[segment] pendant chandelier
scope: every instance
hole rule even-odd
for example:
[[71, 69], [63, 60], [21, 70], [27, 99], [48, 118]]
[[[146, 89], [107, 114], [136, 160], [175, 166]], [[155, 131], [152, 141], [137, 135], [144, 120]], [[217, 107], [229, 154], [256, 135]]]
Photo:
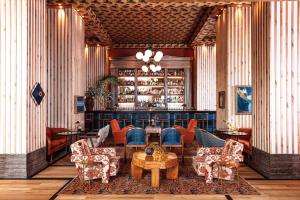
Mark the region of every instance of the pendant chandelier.
[[161, 70], [161, 65], [159, 65], [159, 63], [163, 57], [163, 53], [160, 51], [155, 52], [150, 48], [148, 48], [144, 53], [144, 55], [142, 52], [138, 52], [136, 53], [136, 57], [138, 60], [142, 60], [144, 63], [144, 65], [142, 67], [142, 71], [146, 73], [147, 71], [148, 73], [149, 69], [153, 72], [157, 72]]

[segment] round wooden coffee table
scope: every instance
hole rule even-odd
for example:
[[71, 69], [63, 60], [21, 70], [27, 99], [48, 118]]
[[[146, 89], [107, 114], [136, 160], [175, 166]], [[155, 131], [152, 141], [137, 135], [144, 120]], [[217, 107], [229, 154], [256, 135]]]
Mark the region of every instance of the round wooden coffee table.
[[142, 177], [143, 170], [151, 170], [151, 186], [154, 187], [159, 187], [160, 175], [160, 169], [167, 169], [166, 179], [177, 179], [178, 175], [178, 159], [175, 153], [171, 153], [169, 152], [167, 153], [167, 157], [165, 160], [161, 161], [149, 161], [145, 159], [147, 155], [143, 152], [135, 152], [132, 159], [131, 166], [131, 174], [136, 180], [140, 180]]

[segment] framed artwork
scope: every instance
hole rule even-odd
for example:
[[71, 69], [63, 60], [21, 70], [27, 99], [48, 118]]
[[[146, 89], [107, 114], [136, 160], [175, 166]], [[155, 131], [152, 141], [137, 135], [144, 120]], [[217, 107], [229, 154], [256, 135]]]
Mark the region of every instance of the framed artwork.
[[36, 82], [32, 90], [31, 95], [33, 99], [36, 104], [36, 105], [40, 105], [40, 104], [42, 101], [45, 95], [45, 94], [40, 84], [41, 83]]
[[219, 95], [218, 98], [218, 104], [219, 108], [224, 109], [225, 107], [225, 91], [221, 91], [217, 94]]
[[84, 96], [75, 96], [74, 98], [75, 114], [84, 112], [85, 105], [84, 102]]
[[252, 87], [250, 86], [237, 86], [235, 87], [236, 105], [236, 114], [240, 115], [247, 114], [251, 114], [252, 112]]

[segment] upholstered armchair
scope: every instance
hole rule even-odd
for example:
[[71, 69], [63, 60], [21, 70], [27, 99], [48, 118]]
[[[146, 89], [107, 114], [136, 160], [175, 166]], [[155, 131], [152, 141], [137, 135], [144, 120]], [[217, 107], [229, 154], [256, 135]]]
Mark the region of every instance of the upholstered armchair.
[[59, 133], [69, 131], [68, 129], [64, 128], [51, 128], [47, 127], [46, 130], [46, 138], [47, 144], [46, 142], [47, 150], [47, 155], [50, 156], [51, 163], [53, 159], [53, 154], [58, 151], [64, 148], [67, 148], [68, 146], [68, 137], [60, 135], [59, 134]]
[[114, 139], [115, 146], [117, 144], [124, 144], [125, 142], [125, 137], [129, 129], [130, 130], [134, 126], [127, 126], [121, 129], [117, 120], [113, 119], [112, 121], [111, 119], [111, 124], [112, 132]]
[[172, 148], [172, 147], [176, 148], [180, 148], [181, 149], [181, 153], [182, 161], [184, 161], [183, 153], [184, 149], [184, 135], [181, 135], [179, 131], [174, 128], [166, 128], [162, 130], [160, 137], [160, 143], [161, 147], [167, 148], [168, 147]]
[[252, 128], [239, 128], [240, 133], [241, 132], [244, 132], [248, 134], [245, 136], [239, 136], [238, 138], [238, 142], [242, 143], [244, 146], [244, 152], [249, 155], [251, 156], [252, 154]]
[[[211, 184], [213, 178], [217, 178], [227, 180], [234, 180], [236, 174], [234, 170], [237, 170], [239, 163], [243, 161], [243, 157], [242, 153], [243, 149], [243, 144], [231, 139], [226, 141], [224, 147], [198, 148], [197, 155], [193, 157], [193, 166], [196, 172], [200, 176], [205, 176], [206, 182]], [[220, 169], [218, 165], [219, 164], [223, 166]], [[236, 165], [232, 165], [233, 162]]]
[[195, 119], [191, 119], [188, 124], [188, 127], [186, 128], [181, 127], [183, 126], [174, 125], [174, 128], [179, 131], [183, 136], [184, 134], [183, 141], [184, 139], [184, 144], [189, 144], [193, 143], [195, 134], [195, 129], [197, 126], [197, 120]]
[[133, 128], [131, 129], [130, 129], [125, 137], [124, 154], [125, 161], [126, 159], [127, 148], [145, 148], [148, 144], [148, 136], [145, 131], [144, 129], [140, 128]]
[[76, 167], [78, 171], [78, 175], [81, 181], [88, 181], [101, 178], [103, 183], [108, 183], [110, 176], [115, 176], [119, 169], [119, 156], [116, 156], [116, 152], [114, 148], [89, 148], [87, 141], [85, 139], [81, 139], [71, 145], [71, 149], [72, 153], [71, 158], [71, 162], [74, 162]]

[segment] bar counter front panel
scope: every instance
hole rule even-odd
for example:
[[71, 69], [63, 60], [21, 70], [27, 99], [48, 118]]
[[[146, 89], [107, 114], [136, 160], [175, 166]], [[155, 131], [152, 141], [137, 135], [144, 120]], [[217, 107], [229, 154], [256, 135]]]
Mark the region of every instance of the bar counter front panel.
[[[106, 110], [98, 111], [85, 111], [85, 125], [86, 129], [91, 130], [97, 130], [101, 128], [110, 123], [110, 119], [117, 119], [121, 128], [128, 125], [133, 125], [137, 127], [143, 127], [141, 122], [136, 119], [140, 115], [150, 116], [150, 120], [155, 118], [162, 114], [164, 116], [169, 116], [169, 123], [171, 124], [165, 123], [164, 128], [175, 126], [175, 116], [187, 116], [188, 120], [193, 119], [198, 119], [198, 127], [210, 131], [208, 132], [213, 132], [216, 128], [216, 111], [208, 111], [186, 110], [120, 110], [114, 111]], [[131, 120], [129, 120], [125, 123], [122, 122], [122, 120], [119, 120], [123, 116], [130, 116]], [[184, 121], [183, 126], [187, 128], [187, 121]], [[156, 121], [156, 125], [161, 126], [162, 124]], [[177, 126], [182, 124], [180, 122], [176, 122]], [[149, 125], [149, 123], [146, 123], [145, 126]]]

